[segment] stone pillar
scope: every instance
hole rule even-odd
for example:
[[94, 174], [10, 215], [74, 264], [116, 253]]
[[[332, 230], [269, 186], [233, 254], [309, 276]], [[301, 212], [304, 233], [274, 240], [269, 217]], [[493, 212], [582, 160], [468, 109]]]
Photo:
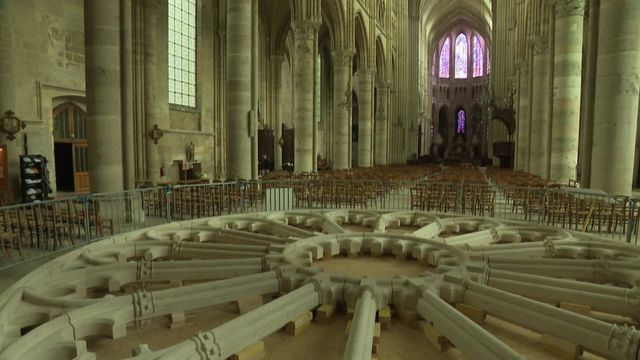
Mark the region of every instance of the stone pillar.
[[638, 116], [638, 103], [640, 83], [640, 41], [637, 20], [640, 16], [640, 3], [636, 0], [607, 0], [600, 3], [600, 22], [598, 42], [598, 63], [596, 81], [592, 160], [591, 169], [591, 187], [615, 194], [630, 195], [632, 191], [634, 155]]
[[160, 156], [162, 148], [169, 151], [170, 147], [166, 143], [166, 139], [162, 138], [156, 145], [150, 138], [149, 134], [156, 123], [161, 130], [169, 128], [168, 79], [166, 65], [168, 61], [168, 35], [166, 18], [168, 13], [166, 0], [143, 1], [144, 11], [144, 35], [144, 108], [145, 126], [144, 137], [146, 145], [146, 169], [147, 181], [156, 182], [161, 181], [160, 171], [163, 161]]
[[120, 1], [97, 1], [85, 0], [85, 36], [87, 121], [88, 125], [89, 161], [89, 168], [91, 176], [91, 192], [114, 192], [123, 190], [122, 126], [121, 120], [120, 67]]
[[252, 176], [252, 140], [249, 133], [249, 117], [252, 106], [252, 0], [236, 0], [227, 2], [227, 147], [227, 178], [250, 179]]
[[585, 65], [585, 78], [583, 83], [582, 122], [580, 140], [580, 156], [581, 176], [580, 181], [581, 187], [586, 188], [590, 187], [591, 164], [593, 140], [594, 111], [596, 82], [595, 82], [597, 63], [598, 36], [600, 0], [590, 0], [589, 5], [588, 18], [589, 22], [588, 27], [588, 35], [586, 47], [587, 51]]
[[536, 109], [532, 112], [531, 121], [530, 158], [530, 172], [543, 178], [548, 178], [549, 174], [549, 154], [551, 122], [551, 110], [549, 102], [549, 51], [548, 42], [538, 36], [533, 42], [532, 57], [533, 55], [532, 93], [531, 109]]
[[555, 26], [554, 65], [554, 85], [551, 150], [550, 178], [564, 183], [576, 178], [576, 172], [578, 153], [581, 89], [584, 0], [560, 0], [555, 3]]
[[373, 71], [366, 69], [361, 69], [359, 72], [359, 86], [358, 109], [359, 113], [358, 128], [358, 165], [361, 167], [368, 167], [372, 166], [372, 126], [373, 88], [373, 84], [372, 80], [374, 75]]
[[352, 161], [349, 157], [349, 148], [351, 145], [351, 140], [349, 133], [351, 126], [351, 75], [353, 51], [338, 51], [332, 53], [333, 61], [333, 79], [334, 83], [333, 88], [334, 93], [333, 98], [334, 106], [333, 117], [334, 115], [333, 130], [333, 150], [332, 169], [349, 169]]
[[517, 116], [517, 148], [516, 169], [522, 171], [528, 171], [530, 166], [529, 162], [530, 140], [530, 99], [529, 62], [525, 61], [522, 65], [520, 73], [519, 88], [519, 102]]
[[275, 101], [273, 114], [275, 115], [274, 124], [274, 169], [277, 170], [282, 169], [282, 148], [279, 143], [282, 136], [282, 106], [287, 106], [281, 102], [283, 102], [282, 97], [282, 68], [284, 60], [284, 55], [272, 55], [270, 58], [272, 66], [272, 71], [274, 86], [272, 88], [275, 93]]
[[314, 108], [314, 90], [316, 58], [316, 36], [320, 26], [319, 22], [307, 20], [299, 20], [292, 23], [294, 38], [294, 82], [293, 86], [294, 102], [294, 108], [293, 112], [295, 128], [295, 161], [294, 166], [296, 172], [310, 172], [315, 171], [314, 165], [314, 131], [315, 127]]
[[375, 112], [375, 138], [374, 161], [374, 165], [386, 165], [388, 162], [387, 156], [388, 142], [388, 106], [390, 87], [390, 83], [382, 82], [377, 85], [377, 103], [376, 101], [377, 108]]
[[120, 0], [121, 20], [121, 72], [122, 80], [121, 84], [122, 114], [121, 122], [122, 124], [123, 142], [124, 186], [125, 189], [131, 189], [135, 188], [136, 173], [135, 166], [135, 141], [134, 97], [133, 42], [133, 27], [132, 0]]

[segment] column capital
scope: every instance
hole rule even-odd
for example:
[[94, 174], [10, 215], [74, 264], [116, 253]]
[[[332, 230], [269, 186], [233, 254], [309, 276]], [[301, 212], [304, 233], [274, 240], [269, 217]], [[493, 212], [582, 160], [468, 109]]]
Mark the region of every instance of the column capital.
[[338, 50], [331, 52], [331, 53], [334, 64], [338, 66], [351, 66], [355, 52], [352, 50]]
[[364, 80], [371, 81], [374, 77], [376, 73], [376, 71], [371, 69], [366, 68], [362, 68], [358, 70], [358, 74], [361, 81]]
[[285, 56], [283, 55], [270, 55], [269, 58], [270, 61], [275, 64], [281, 64], [284, 62], [285, 58]]
[[540, 35], [534, 35], [536, 36], [532, 36], [529, 40], [529, 44], [531, 47], [534, 55], [538, 55], [545, 54], [548, 52], [549, 48], [548, 49], [549, 43], [547, 37]]
[[529, 68], [529, 64], [527, 60], [520, 60], [516, 65], [516, 69], [519, 75], [520, 74], [524, 75], [528, 74]]
[[393, 83], [391, 81], [387, 81], [381, 80], [383, 81], [377, 81], [376, 84], [376, 88], [380, 89], [381, 90], [390, 90], [391, 87]]
[[586, 0], [551, 0], [554, 6], [554, 10], [556, 18], [561, 18], [571, 16], [584, 16], [585, 10], [585, 4]]
[[290, 23], [294, 34], [294, 40], [312, 40], [314, 36], [319, 30], [322, 23], [318, 21], [310, 20], [297, 20]]

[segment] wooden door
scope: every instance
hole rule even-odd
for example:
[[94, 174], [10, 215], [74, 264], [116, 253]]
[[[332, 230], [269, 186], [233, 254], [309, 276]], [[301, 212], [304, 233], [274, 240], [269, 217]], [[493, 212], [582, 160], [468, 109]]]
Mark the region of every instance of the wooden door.
[[282, 147], [282, 163], [294, 163], [295, 159], [294, 154], [295, 156], [295, 134], [294, 129], [284, 128], [282, 134], [283, 139], [284, 143]]
[[262, 156], [266, 154], [268, 158], [272, 161], [274, 161], [275, 154], [274, 151], [274, 131], [270, 130], [260, 129], [258, 132], [258, 161], [262, 160]]
[[79, 107], [74, 104], [69, 102], [59, 106], [54, 111], [54, 142], [61, 143], [71, 144], [72, 148], [72, 158], [67, 160], [73, 164], [74, 192], [89, 192], [90, 188], [90, 178], [88, 164], [88, 145], [87, 132], [86, 113]]
[[89, 192], [90, 188], [90, 179], [88, 167], [88, 143], [75, 143], [72, 145], [73, 161], [74, 191], [75, 192]]
[[0, 145], [0, 206], [7, 205], [13, 203], [13, 196], [10, 184], [8, 172], [7, 149], [6, 145]]

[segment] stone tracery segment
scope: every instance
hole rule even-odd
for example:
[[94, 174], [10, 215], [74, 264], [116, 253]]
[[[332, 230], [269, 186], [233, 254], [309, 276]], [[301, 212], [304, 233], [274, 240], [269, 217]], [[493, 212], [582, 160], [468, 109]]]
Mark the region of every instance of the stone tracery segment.
[[[134, 357], [142, 359], [178, 358], [225, 359], [319, 306], [343, 301], [355, 314], [344, 352], [344, 359], [370, 359], [376, 311], [388, 306], [423, 318], [460, 350], [479, 359], [526, 357], [450, 305], [464, 303], [508, 322], [570, 341], [593, 353], [613, 359], [637, 359], [640, 334], [632, 325], [640, 313], [640, 272], [638, 248], [584, 234], [507, 221], [409, 211], [389, 212], [341, 210], [299, 211], [226, 216], [165, 225], [107, 239], [66, 254], [28, 275], [0, 296], [0, 359], [34, 359], [90, 357], [85, 340], [98, 335], [116, 339], [127, 335], [127, 326], [141, 326], [160, 317], [236, 301], [248, 296], [281, 295], [254, 310], [160, 350], [141, 344], [134, 349]], [[367, 254], [373, 256], [394, 255], [398, 260], [415, 259], [426, 268], [419, 275], [380, 279], [328, 273], [315, 265], [341, 253], [350, 255]], [[583, 305], [597, 311], [629, 318], [621, 323], [610, 323], [553, 306], [566, 302]], [[413, 228], [406, 234], [391, 233], [406, 226]], [[353, 225], [371, 232], [348, 231]], [[181, 283], [181, 287], [167, 288], [166, 283]]]

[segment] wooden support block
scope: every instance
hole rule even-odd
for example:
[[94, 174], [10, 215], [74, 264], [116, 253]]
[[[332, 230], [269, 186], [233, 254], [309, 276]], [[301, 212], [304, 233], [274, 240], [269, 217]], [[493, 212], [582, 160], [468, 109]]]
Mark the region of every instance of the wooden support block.
[[294, 336], [296, 336], [300, 334], [309, 327], [313, 316], [311, 312], [307, 312], [293, 321], [287, 323], [284, 329], [287, 334]]
[[170, 280], [169, 283], [170, 287], [174, 288], [175, 287], [182, 287], [183, 285], [183, 281], [181, 280]]
[[359, 252], [351, 250], [349, 250], [347, 254], [348, 258], [357, 258], [359, 254]]
[[322, 304], [316, 311], [315, 321], [319, 323], [327, 322], [329, 319], [334, 313], [336, 308], [335, 304]]
[[376, 322], [374, 328], [374, 329], [373, 343], [376, 345], [380, 343], [381, 331], [381, 324], [378, 322]]
[[467, 304], [461, 303], [457, 303], [455, 307], [459, 311], [473, 321], [481, 325], [484, 324], [486, 317], [486, 312], [482, 310]]
[[547, 351], [552, 353], [559, 359], [571, 360], [576, 359], [582, 354], [581, 348], [576, 344], [571, 343], [563, 339], [547, 334], [543, 333], [541, 339], [543, 348]]
[[354, 314], [355, 310], [356, 309], [352, 308], [348, 307], [346, 311], [347, 318], [350, 320], [353, 319]]
[[344, 332], [345, 339], [349, 339], [348, 338], [350, 331], [352, 321], [350, 320], [349, 320], [346, 325], [345, 328], [345, 334]]
[[387, 330], [390, 328], [391, 316], [391, 310], [389, 306], [386, 307], [381, 309], [380, 308], [378, 315], [380, 324], [382, 329]]
[[451, 342], [444, 336], [440, 334], [438, 330], [430, 323], [426, 321], [421, 321], [420, 324], [423, 330], [425, 336], [431, 344], [435, 346], [440, 352], [444, 352], [450, 349], [452, 346]]
[[590, 306], [572, 303], [566, 302], [560, 302], [559, 307], [565, 310], [571, 311], [579, 314], [587, 316], [591, 316], [591, 308]]
[[416, 311], [414, 311], [406, 310], [401, 307], [400, 307], [395, 308], [395, 309], [399, 319], [404, 323], [409, 326], [414, 327], [418, 327], [419, 323], [418, 322], [418, 315]]
[[239, 314], [244, 314], [259, 307], [263, 305], [263, 301], [262, 296], [250, 296], [250, 297], [239, 299], [235, 302], [236, 306], [236, 312]]
[[257, 360], [265, 358], [264, 342], [260, 341], [253, 344], [248, 347], [237, 353], [232, 355], [229, 359], [232, 360]]
[[377, 358], [377, 356], [379, 349], [379, 344], [375, 343], [374, 343], [372, 347], [372, 358]]
[[170, 314], [170, 328], [172, 329], [179, 328], [184, 326], [186, 321], [185, 314], [184, 312], [179, 312], [175, 313]]

